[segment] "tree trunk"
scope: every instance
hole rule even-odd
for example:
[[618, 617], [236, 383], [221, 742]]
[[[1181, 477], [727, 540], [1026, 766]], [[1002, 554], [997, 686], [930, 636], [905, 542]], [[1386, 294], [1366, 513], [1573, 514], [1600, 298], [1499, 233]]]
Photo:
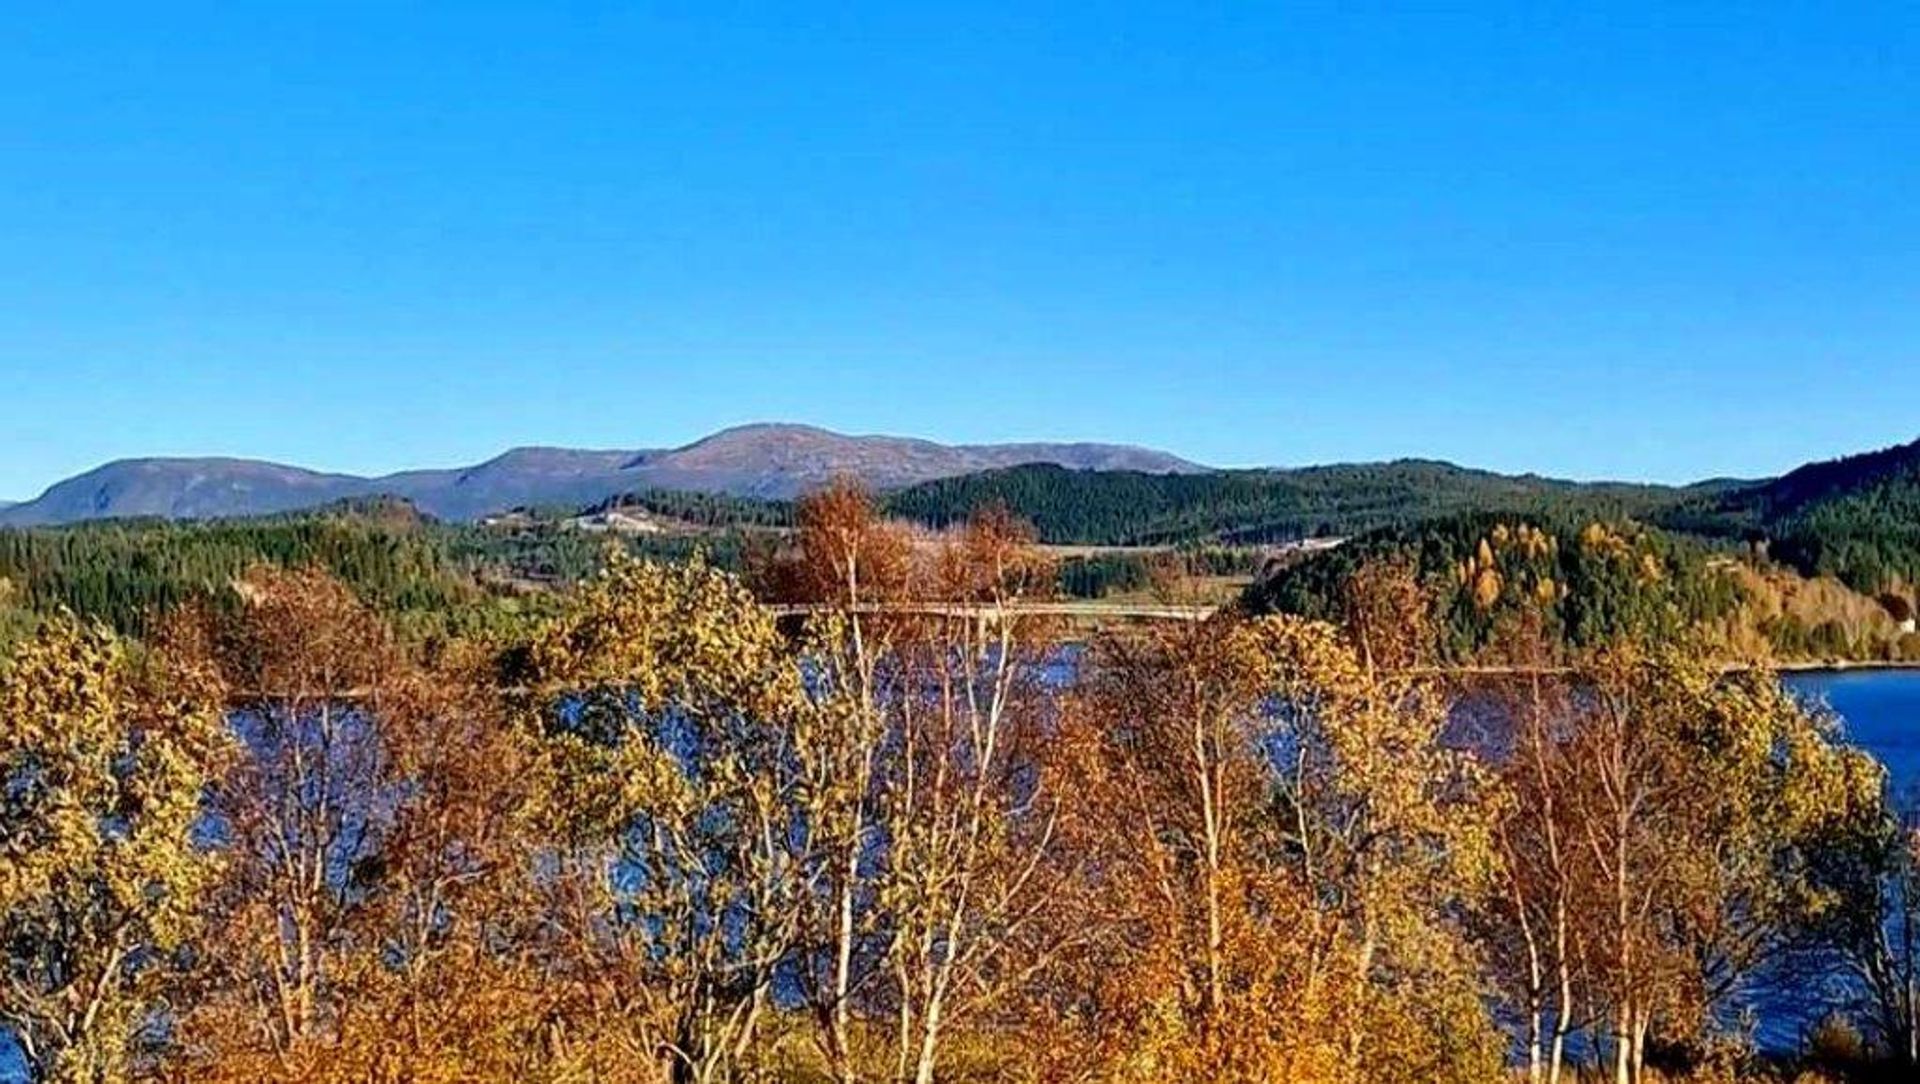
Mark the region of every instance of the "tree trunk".
[[1560, 1084], [1563, 1069], [1566, 1040], [1573, 1020], [1573, 1010], [1571, 966], [1568, 959], [1568, 919], [1564, 881], [1556, 894], [1555, 915], [1556, 970], [1558, 981], [1558, 994], [1556, 1003], [1547, 1084]]
[[1633, 1084], [1631, 1076], [1631, 1014], [1629, 1009], [1624, 1003], [1616, 1009], [1613, 1033], [1614, 1084]]
[[1636, 1012], [1633, 1031], [1632, 1060], [1632, 1077], [1634, 1084], [1641, 1084], [1645, 1079], [1645, 1046], [1650, 1023], [1650, 1015], [1644, 1007]]
[[934, 1084], [939, 1033], [942, 1026], [940, 998], [936, 995], [926, 1008], [922, 1024], [922, 1038], [914, 1078], [915, 1084]]
[[857, 875], [859, 837], [856, 831], [850, 850], [841, 893], [837, 936], [834, 995], [831, 1017], [833, 1034], [831, 1044], [836, 1078], [843, 1084], [854, 1084], [855, 1076], [848, 1048], [852, 956], [854, 935], [854, 880]]

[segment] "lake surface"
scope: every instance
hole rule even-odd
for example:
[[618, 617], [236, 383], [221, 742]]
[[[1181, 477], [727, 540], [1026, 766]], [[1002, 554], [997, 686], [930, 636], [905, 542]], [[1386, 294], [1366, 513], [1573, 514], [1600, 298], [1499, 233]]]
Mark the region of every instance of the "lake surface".
[[[1797, 672], [1783, 675], [1783, 683], [1801, 698], [1827, 706], [1842, 722], [1844, 738], [1876, 756], [1888, 768], [1890, 788], [1897, 802], [1920, 796], [1920, 669], [1859, 669]], [[1763, 1048], [1784, 1051], [1798, 1048], [1808, 1030], [1831, 1009], [1854, 1000], [1858, 989], [1837, 963], [1809, 974], [1796, 972], [1789, 982], [1769, 982], [1763, 978], [1748, 1000], [1758, 1016], [1757, 1038]]]
[[1800, 672], [1784, 676], [1784, 683], [1799, 695], [1826, 703], [1842, 719], [1848, 740], [1874, 754], [1887, 766], [1896, 795], [1920, 791], [1920, 669], [1866, 669], [1856, 670]]

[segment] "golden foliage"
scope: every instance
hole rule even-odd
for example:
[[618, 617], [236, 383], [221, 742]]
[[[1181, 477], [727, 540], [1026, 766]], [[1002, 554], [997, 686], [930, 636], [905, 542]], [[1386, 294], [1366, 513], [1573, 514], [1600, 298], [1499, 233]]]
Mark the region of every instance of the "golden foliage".
[[0, 944], [7, 946], [6, 983], [0, 987], [0, 1018], [13, 1026], [31, 1068], [50, 1080], [119, 1080], [133, 1072], [136, 1033], [169, 979], [169, 958], [195, 935], [202, 897], [219, 868], [218, 859], [193, 841], [204, 787], [228, 754], [230, 741], [219, 719], [213, 687], [204, 673], [158, 665], [141, 673], [112, 635], [62, 618], [17, 647], [0, 680], [0, 906]]
[[[1730, 1079], [1743, 1064], [1713, 1025], [1725, 990], [1791, 937], [1860, 904], [1815, 873], [1815, 858], [1884, 822], [1878, 769], [1762, 673], [1727, 676], [1672, 647], [1608, 650], [1553, 678], [1543, 613], [1562, 588], [1501, 573], [1507, 555], [1549, 553], [1559, 542], [1533, 527], [1496, 525], [1457, 571], [1483, 608], [1514, 594], [1491, 653], [1528, 675], [1498, 693], [1512, 729], [1484, 747], [1459, 740], [1450, 692], [1428, 677], [1431, 600], [1409, 564], [1363, 567], [1344, 590], [1346, 629], [1282, 616], [1112, 631], [1074, 657], [1013, 604], [1052, 589], [1029, 529], [995, 508], [940, 539], [911, 541], [849, 485], [806, 501], [794, 541], [768, 580], [820, 605], [802, 628], [782, 628], [739, 580], [696, 561], [670, 566], [620, 558], [504, 652], [455, 642], [429, 657], [411, 651], [341, 583], [318, 573], [262, 570], [245, 578], [241, 610], [176, 614], [137, 659], [104, 632], [57, 621], [22, 646], [0, 680], [0, 930], [11, 953], [0, 1008], [48, 1078], [438, 1082], [1040, 1081], [1478, 1084], [1507, 1076], [1509, 1038], [1522, 1039], [1535, 1080], [1567, 1060], [1566, 1035], [1591, 1020], [1628, 1080], [1658, 1080], [1648, 1049], [1692, 1051], [1698, 1080]], [[931, 615], [872, 605], [919, 597], [972, 604]], [[1619, 532], [1594, 526], [1579, 545], [1637, 556]]]
[[1094, 691], [1071, 733], [1088, 822], [1076, 826], [1107, 922], [1085, 968], [1092, 999], [1048, 1042], [1097, 1068], [1091, 1077], [1118, 1080], [1310, 1081], [1485, 1080], [1499, 1061], [1478, 998], [1472, 953], [1460, 929], [1433, 920], [1449, 903], [1480, 893], [1493, 867], [1485, 830], [1467, 799], [1477, 782], [1469, 763], [1437, 746], [1441, 704], [1418, 686], [1384, 680], [1330, 627], [1285, 617], [1168, 633], [1145, 644], [1106, 644]]

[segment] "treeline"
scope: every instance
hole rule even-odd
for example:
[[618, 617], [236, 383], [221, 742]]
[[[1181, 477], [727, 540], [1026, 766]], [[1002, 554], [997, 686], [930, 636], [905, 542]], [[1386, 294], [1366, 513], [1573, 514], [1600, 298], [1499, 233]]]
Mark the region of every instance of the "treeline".
[[[820, 607], [803, 627], [782, 628], [741, 579], [703, 564], [615, 560], [524, 633], [419, 648], [337, 578], [319, 570], [252, 569], [233, 609], [188, 606], [155, 623], [140, 653], [97, 626], [55, 620], [19, 646], [0, 676], [1, 1018], [34, 1080], [799, 1082], [1056, 1080], [1484, 1084], [1521, 1067], [1538, 1081], [1600, 1071], [1625, 1082], [1913, 1070], [1913, 937], [1882, 937], [1885, 902], [1914, 900], [1910, 839], [1884, 805], [1880, 769], [1761, 672], [1725, 679], [1681, 644], [1604, 645], [1576, 660], [1578, 676], [1495, 691], [1504, 724], [1484, 742], [1462, 742], [1446, 687], [1420, 675], [1434, 648], [1405, 565], [1362, 565], [1343, 585], [1345, 624], [1243, 613], [1128, 632], [1063, 656], [1053, 627], [1017, 613], [1057, 577], [1018, 520], [990, 512], [931, 549], [839, 487], [800, 506], [793, 546], [753, 570], [758, 590]], [[1760, 1052], [1733, 1021], [1775, 961], [1816, 956], [1884, 980], [1834, 1003], [1818, 1050]], [[969, 599], [1000, 620], [920, 615], [887, 603]], [[1543, 650], [1541, 629], [1517, 624], [1505, 636], [1515, 658]]]
[[488, 583], [509, 583], [546, 590], [561, 587], [589, 578], [605, 567], [610, 552], [618, 550], [629, 555], [682, 562], [700, 554], [709, 563], [728, 570], [740, 571], [759, 539], [745, 528], [725, 528], [697, 534], [632, 534], [615, 531], [597, 532], [572, 529], [552, 520], [494, 525], [450, 525], [439, 528], [451, 559]]
[[651, 489], [616, 495], [586, 508], [579, 514], [588, 515], [613, 511], [636, 510], [693, 525], [712, 528], [749, 526], [788, 527], [793, 524], [794, 508], [793, 502], [702, 492]]
[[594, 575], [614, 549], [665, 560], [688, 560], [698, 551], [712, 564], [742, 569], [751, 540], [738, 529], [691, 536], [624, 535], [573, 531], [547, 520], [502, 526], [439, 523], [421, 515], [402, 501], [351, 501], [314, 511], [234, 520], [174, 521], [154, 519], [102, 521], [57, 528], [0, 529], [0, 645], [40, 618], [64, 611], [105, 623], [120, 633], [143, 637], [157, 616], [191, 603], [237, 606], [236, 581], [261, 563], [283, 568], [319, 568], [338, 578], [414, 639], [445, 638], [522, 624], [543, 608], [547, 591]]
[[[697, 532], [630, 533], [571, 529], [558, 514], [510, 516], [491, 523], [449, 524], [426, 518], [404, 502], [385, 500], [344, 502], [314, 511], [236, 520], [174, 521], [155, 519], [101, 521], [65, 527], [0, 530], [0, 645], [10, 643], [41, 617], [66, 610], [137, 638], [156, 616], [197, 599], [229, 607], [238, 601], [232, 586], [240, 575], [261, 562], [285, 568], [320, 567], [339, 578], [416, 638], [447, 637], [523, 623], [547, 607], [547, 594], [591, 577], [605, 566], [610, 550], [666, 561], [689, 561], [697, 554], [714, 567], [742, 573], [760, 552], [773, 549], [794, 520], [792, 504], [665, 492], [616, 499], [598, 510], [637, 510], [700, 526]], [[1165, 553], [1090, 553], [1058, 564], [1058, 587], [1069, 596], [1091, 598], [1151, 588], [1157, 577], [1249, 575], [1256, 560], [1251, 550], [1190, 544]]]
[[1144, 545], [1208, 539], [1247, 544], [1285, 542], [1314, 537], [1346, 536], [1443, 515], [1473, 511], [1532, 512], [1614, 519], [1645, 515], [1678, 502], [1685, 491], [1656, 486], [1571, 483], [1529, 476], [1504, 476], [1431, 461], [1405, 460], [1390, 463], [1163, 475], [1118, 471], [1074, 471], [1052, 465], [1028, 465], [924, 483], [887, 496], [884, 506], [892, 514], [937, 527], [962, 522], [977, 509], [999, 502], [1036, 526], [1042, 541], [1065, 544]]
[[1910, 590], [1920, 583], [1920, 477], [1874, 485], [1802, 512], [1779, 527], [1769, 549], [1772, 556], [1812, 575], [1831, 575], [1860, 591]]
[[40, 614], [66, 609], [129, 633], [140, 634], [154, 615], [206, 598], [231, 598], [230, 586], [243, 572], [263, 562], [284, 566], [317, 566], [349, 583], [373, 605], [387, 612], [452, 612], [472, 601], [476, 593], [451, 560], [445, 543], [415, 518], [355, 509], [244, 520], [189, 522], [154, 520], [104, 521], [57, 529], [0, 530], [0, 579], [7, 581], [14, 604]]
[[1095, 599], [1121, 594], [1174, 590], [1193, 581], [1209, 578], [1249, 578], [1259, 570], [1262, 560], [1261, 550], [1249, 547], [1231, 547], [1212, 545], [1184, 545], [1158, 550], [1107, 550], [1067, 556], [1059, 560], [1057, 578], [1061, 592], [1069, 597]]
[[1191, 475], [1155, 475], [1130, 472], [1079, 472], [1042, 464], [990, 471], [918, 485], [887, 497], [889, 511], [933, 526], [961, 522], [975, 509], [1000, 501], [1035, 524], [1044, 541], [1066, 544], [1147, 545], [1210, 539], [1248, 545], [1350, 536], [1475, 513], [1521, 516], [1558, 523], [1637, 521], [1717, 547], [1752, 546], [1807, 577], [1832, 576], [1861, 593], [1912, 592], [1920, 582], [1920, 442], [1808, 466], [1763, 482], [1714, 481], [1686, 487], [1567, 482], [1530, 476], [1506, 476], [1422, 460], [1281, 470], [1230, 471]]

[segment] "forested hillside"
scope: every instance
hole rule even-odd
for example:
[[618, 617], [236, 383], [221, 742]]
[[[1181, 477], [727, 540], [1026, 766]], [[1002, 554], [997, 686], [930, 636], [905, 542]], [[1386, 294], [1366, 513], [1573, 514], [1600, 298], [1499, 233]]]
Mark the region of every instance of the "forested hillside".
[[357, 594], [384, 612], [451, 616], [482, 598], [472, 578], [461, 573], [448, 535], [407, 511], [345, 507], [322, 513], [191, 523], [144, 520], [101, 522], [67, 528], [0, 531], [0, 579], [7, 580], [15, 606], [42, 614], [64, 608], [129, 632], [142, 632], [150, 615], [198, 599], [231, 601], [230, 585], [247, 569], [261, 563], [322, 568], [353, 586]]
[[1806, 466], [1768, 481], [1710, 483], [1647, 497], [1636, 509], [1622, 499], [1611, 516], [1585, 493], [1546, 506], [1546, 514], [1513, 519], [1486, 501], [1473, 514], [1385, 528], [1280, 572], [1248, 593], [1254, 608], [1327, 616], [1336, 614], [1344, 584], [1360, 566], [1381, 559], [1411, 560], [1431, 595], [1448, 657], [1461, 662], [1478, 656], [1519, 606], [1537, 607], [1555, 643], [1573, 649], [1617, 636], [1694, 627], [1731, 651], [1769, 650], [1783, 658], [1920, 658], [1920, 642], [1903, 633], [1887, 611], [1909, 612], [1920, 575], [1920, 446], [1919, 442]]
[[1282, 612], [1342, 621], [1349, 581], [1367, 565], [1398, 563], [1410, 569], [1426, 593], [1444, 658], [1461, 662], [1477, 660], [1507, 626], [1529, 612], [1541, 615], [1542, 631], [1551, 642], [1575, 649], [1626, 638], [1671, 638], [1690, 628], [1725, 618], [1740, 603], [1740, 589], [1725, 560], [1714, 562], [1704, 547], [1656, 530], [1625, 523], [1612, 525], [1481, 512], [1375, 532], [1276, 572], [1249, 592], [1248, 601], [1257, 612]]
[[1602, 518], [1642, 516], [1670, 508], [1696, 491], [1649, 485], [1570, 482], [1533, 476], [1507, 476], [1423, 459], [1373, 464], [1348, 464], [1287, 470], [1251, 470], [1179, 475], [1113, 471], [1072, 471], [1045, 465], [1029, 465], [924, 483], [887, 496], [889, 512], [938, 527], [959, 522], [979, 507], [998, 501], [1035, 525], [1043, 542], [1107, 545], [1152, 544], [1203, 539], [1261, 543], [1346, 535], [1466, 511], [1566, 513]]
[[721, 493], [650, 489], [619, 494], [585, 508], [583, 515], [636, 509], [688, 525], [714, 528], [740, 526], [786, 527], [793, 523], [793, 503], [788, 501], [737, 496]]
[[1655, 520], [1670, 528], [1713, 536], [1764, 540], [1773, 557], [1809, 575], [1833, 575], [1860, 591], [1873, 592], [1908, 587], [1920, 581], [1920, 441], [1881, 450], [1807, 465], [1774, 480], [1732, 488], [1712, 497], [1690, 500], [1658, 514]]
[[[421, 515], [404, 501], [346, 501], [321, 510], [256, 518], [183, 522], [154, 519], [101, 521], [60, 528], [0, 529], [0, 638], [26, 627], [32, 617], [65, 609], [129, 633], [142, 634], [153, 615], [197, 599], [224, 606], [237, 601], [231, 585], [256, 564], [321, 568], [351, 586], [358, 596], [411, 631], [430, 635], [518, 621], [538, 604], [542, 590], [582, 579], [603, 564], [610, 547], [667, 559], [683, 559], [699, 548], [721, 567], [738, 568], [746, 542], [739, 532], [724, 528], [664, 536], [612, 535], [565, 529], [557, 519], [532, 517], [495, 525], [446, 524]], [[651, 506], [725, 523], [758, 514], [759, 504], [703, 495], [646, 494]]]
[[1287, 613], [1341, 621], [1353, 604], [1354, 585], [1366, 570], [1405, 567], [1421, 590], [1408, 604], [1426, 613], [1436, 634], [1436, 655], [1451, 664], [1503, 663], [1512, 636], [1524, 626], [1553, 659], [1563, 661], [1602, 644], [1689, 641], [1695, 649], [1731, 660], [1763, 657], [1791, 661], [1850, 660], [1920, 660], [1920, 636], [1904, 632], [1887, 607], [1911, 606], [1910, 595], [1865, 595], [1826, 575], [1811, 577], [1742, 549], [1637, 523], [1476, 513], [1374, 532], [1272, 571], [1248, 589], [1243, 600], [1256, 613]]

